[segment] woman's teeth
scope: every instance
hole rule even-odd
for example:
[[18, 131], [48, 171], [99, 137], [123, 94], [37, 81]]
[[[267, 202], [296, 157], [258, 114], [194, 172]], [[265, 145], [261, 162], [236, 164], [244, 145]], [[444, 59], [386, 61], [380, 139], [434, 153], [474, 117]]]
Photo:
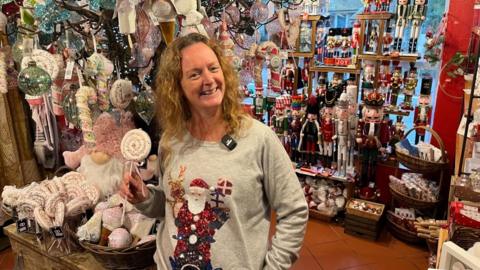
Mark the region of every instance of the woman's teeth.
[[216, 92], [218, 88], [214, 88], [214, 89], [207, 90], [203, 90], [200, 94], [201, 96], [206, 95], [210, 95]]

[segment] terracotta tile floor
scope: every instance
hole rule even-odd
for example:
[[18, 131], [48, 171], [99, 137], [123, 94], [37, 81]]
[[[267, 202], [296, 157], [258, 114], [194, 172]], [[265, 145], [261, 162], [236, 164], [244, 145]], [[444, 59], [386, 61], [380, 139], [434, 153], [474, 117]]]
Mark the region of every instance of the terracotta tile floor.
[[426, 247], [408, 245], [393, 237], [385, 228], [379, 239], [375, 242], [352, 236], [343, 232], [343, 227], [339, 225], [311, 219], [308, 224], [304, 245], [301, 251], [299, 260], [292, 269], [297, 270], [338, 270], [342, 269], [349, 270], [394, 270], [398, 269], [407, 270], [426, 270], [428, 267], [428, 249]]
[[[305, 241], [304, 245], [300, 253], [300, 257], [292, 269], [297, 270], [335, 270], [339, 269], [352, 270], [394, 270], [398, 269], [407, 270], [427, 270], [428, 252], [426, 247], [411, 246], [406, 244], [390, 235], [384, 228], [379, 240], [375, 242], [352, 236], [343, 233], [343, 228], [339, 225], [315, 220], [311, 219], [308, 224]], [[0, 252], [0, 270], [8, 270], [13, 269], [14, 263], [14, 258], [11, 248]]]

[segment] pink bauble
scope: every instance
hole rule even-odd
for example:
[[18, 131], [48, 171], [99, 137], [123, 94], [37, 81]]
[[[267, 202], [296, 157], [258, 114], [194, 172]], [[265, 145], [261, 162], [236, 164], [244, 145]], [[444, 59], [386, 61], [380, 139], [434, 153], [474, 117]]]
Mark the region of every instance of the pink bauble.
[[206, 31], [210, 38], [215, 38], [215, 32], [216, 28], [214, 24], [212, 23], [208, 17], [204, 17], [201, 21], [201, 23], [204, 27]]
[[251, 6], [250, 11], [250, 16], [258, 23], [262, 23], [267, 20], [268, 16], [268, 6], [265, 4], [259, 1], [257, 1]]
[[126, 229], [122, 228], [118, 228], [114, 230], [113, 230], [111, 234], [108, 237], [108, 246], [112, 248], [116, 248], [120, 249], [121, 248], [125, 248], [130, 246], [132, 242], [132, 237], [131, 235]]
[[230, 5], [229, 7], [225, 9], [225, 18], [228, 25], [232, 25], [237, 24], [240, 20], [240, 12], [238, 8], [234, 5]]

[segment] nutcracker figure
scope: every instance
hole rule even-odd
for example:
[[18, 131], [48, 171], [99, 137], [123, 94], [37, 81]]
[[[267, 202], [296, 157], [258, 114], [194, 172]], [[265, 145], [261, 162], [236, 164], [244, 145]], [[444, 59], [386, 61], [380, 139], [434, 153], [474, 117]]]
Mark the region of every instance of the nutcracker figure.
[[300, 137], [300, 133], [302, 126], [300, 114], [299, 110], [294, 109], [292, 112], [292, 120], [290, 123], [290, 140], [291, 154], [290, 156], [292, 161], [297, 162], [299, 161], [300, 156], [298, 150]]
[[255, 96], [253, 99], [254, 111], [254, 115], [256, 119], [262, 122], [264, 121], [264, 117], [266, 106], [266, 101], [261, 91], [257, 91]]
[[381, 141], [381, 140], [389, 137], [380, 133], [383, 132], [389, 132], [387, 127], [382, 126], [386, 124], [383, 120], [383, 107], [384, 99], [382, 95], [376, 91], [372, 91], [364, 98], [364, 106], [362, 110], [362, 118], [358, 121], [356, 137], [356, 141], [359, 147], [361, 156], [362, 168], [360, 183], [361, 188], [365, 186], [370, 182], [375, 181], [375, 176], [376, 164], [379, 151], [384, 152], [388, 141]]
[[354, 165], [356, 149], [355, 147], [356, 145], [356, 131], [358, 123], [358, 116], [357, 93], [357, 87], [355, 84], [354, 80], [349, 80], [351, 85], [352, 83], [355, 87], [355, 95], [349, 94], [349, 88], [353, 91], [353, 87], [347, 86], [347, 94], [349, 98], [348, 109], [349, 117], [348, 115], [349, 129], [349, 134], [347, 144], [348, 153], [347, 168], [347, 172], [353, 175], [355, 170], [355, 163]]
[[391, 0], [380, 0], [381, 2], [381, 11], [386, 12], [388, 12], [390, 8], [390, 6]]
[[402, 109], [407, 110], [411, 110], [413, 109], [412, 104], [412, 97], [415, 93], [415, 91], [418, 81], [416, 68], [412, 65], [414, 65], [414, 63], [410, 63], [411, 67], [405, 79], [405, 85], [403, 91], [405, 98], [404, 102], [401, 107]]
[[284, 66], [281, 71], [281, 88], [286, 92], [291, 94], [292, 90], [293, 92], [295, 73], [295, 69], [294, 65], [293, 60], [292, 58], [289, 58]]
[[381, 10], [381, 0], [375, 0], [375, 10], [376, 12], [380, 12]]
[[310, 66], [309, 60], [305, 60], [304, 62], [304, 66], [302, 70], [301, 71], [301, 78], [303, 82], [304, 86], [304, 88], [308, 87], [309, 72], [310, 68], [309, 66]]
[[378, 30], [376, 26], [372, 26], [371, 29], [370, 35], [369, 36], [367, 45], [368, 45], [366, 49], [370, 52], [376, 52], [379, 40], [378, 39]]
[[333, 58], [334, 56], [336, 44], [335, 30], [332, 27], [330, 30], [329, 28], [329, 33], [327, 37], [327, 57], [329, 58]]
[[[432, 109], [430, 103], [430, 95], [432, 84], [432, 77], [423, 77], [421, 83], [421, 90], [419, 100], [419, 105], [415, 108], [414, 119], [414, 126], [417, 127], [421, 126], [425, 126], [429, 127], [431, 119], [431, 113]], [[424, 141], [425, 137], [425, 129], [416, 128], [415, 130], [416, 134], [415, 139], [415, 144], [420, 140]]]
[[409, 44], [409, 48], [408, 52], [411, 53], [415, 53], [417, 50], [417, 43], [420, 31], [421, 25], [425, 18], [427, 10], [427, 0], [414, 0], [414, 4], [409, 13], [408, 19], [411, 20], [411, 27]]
[[365, 99], [371, 92], [375, 91], [374, 88], [373, 83], [369, 82], [362, 82], [362, 99]]
[[368, 82], [373, 83], [375, 79], [375, 67], [373, 63], [368, 61], [365, 61], [364, 70], [363, 81], [366, 82], [364, 81]]
[[335, 134], [332, 138], [336, 141], [337, 149], [337, 170], [339, 176], [346, 176], [347, 170], [347, 166], [349, 151], [348, 152], [349, 142], [349, 130], [350, 132], [349, 123], [348, 98], [347, 93], [342, 93], [339, 99], [335, 108], [335, 125], [334, 123], [335, 130]]
[[312, 32], [311, 26], [308, 21], [303, 21], [301, 22], [300, 31], [300, 37], [299, 52], [311, 52], [312, 50], [312, 39], [311, 41], [312, 36]]
[[300, 152], [304, 153], [304, 161], [311, 165], [317, 164], [316, 153], [323, 152], [320, 145], [320, 126], [317, 120], [318, 109], [317, 102], [317, 98], [313, 95], [308, 98], [307, 113], [307, 119], [300, 130], [299, 151]]
[[408, 6], [410, 2], [409, 0], [397, 0], [396, 17], [395, 32], [395, 36], [393, 48], [396, 51], [401, 52], [402, 40], [404, 33], [405, 28], [407, 24], [407, 17], [409, 14], [408, 10]]
[[316, 87], [317, 98], [317, 102], [319, 110], [320, 110], [324, 107], [325, 103], [325, 97], [327, 90], [327, 85], [325, 77], [324, 78], [323, 74], [318, 77], [317, 88]]
[[382, 43], [383, 47], [383, 54], [385, 55], [389, 55], [390, 53], [390, 47], [393, 41], [393, 38], [391, 34], [391, 27], [387, 27], [387, 31], [386, 31], [384, 36], [383, 37]]
[[317, 58], [316, 57], [317, 65], [319, 65], [324, 62], [323, 61], [324, 52], [325, 40], [326, 29], [324, 21], [322, 19], [317, 22], [316, 29], [316, 35], [315, 42]]
[[358, 49], [360, 45], [360, 40], [361, 24], [357, 21], [355, 21], [353, 25], [352, 32], [351, 46], [352, 46], [354, 56], [355, 55], [357, 55]]
[[394, 156], [395, 154], [395, 144], [402, 140], [404, 136], [406, 126], [403, 122], [403, 117], [399, 115], [399, 116], [396, 117], [396, 121], [391, 127], [391, 138], [389, 144], [391, 148], [391, 155]]
[[341, 44], [341, 50], [342, 52], [340, 57], [343, 58], [347, 58], [351, 56], [351, 54], [349, 51], [351, 47], [351, 40], [350, 38], [351, 34], [347, 28], [344, 28], [342, 31]]
[[391, 80], [392, 75], [390, 72], [390, 61], [386, 60], [383, 60], [381, 64], [379, 74], [379, 86], [381, 90], [380, 92], [385, 96], [387, 96], [389, 83]]
[[347, 95], [349, 100], [349, 104], [355, 104], [357, 103], [358, 93], [358, 88], [355, 81], [355, 75], [350, 75], [350, 76], [347, 81], [346, 90]]
[[324, 156], [329, 166], [331, 162], [333, 157], [333, 138], [335, 129], [334, 128], [334, 124], [333, 115], [334, 111], [333, 108], [335, 104], [336, 97], [336, 93], [334, 91], [328, 90], [325, 96], [325, 106], [321, 112], [321, 119], [320, 123], [321, 129], [321, 136], [323, 144], [323, 151], [322, 155]]
[[401, 68], [400, 66], [395, 66], [392, 76], [390, 84], [390, 105], [391, 109], [392, 109], [396, 108], [398, 96], [402, 87], [403, 81], [401, 71], [402, 73]]
[[[334, 91], [335, 95], [335, 99], [333, 102], [335, 102], [337, 98], [339, 98], [342, 93], [344, 92], [344, 88], [343, 75], [342, 73], [334, 73], [332, 80], [328, 88], [329, 91]], [[328, 100], [328, 98], [325, 98], [325, 102], [327, 105]], [[332, 104], [328, 104], [333, 106], [333, 103]]]
[[364, 7], [364, 13], [370, 13], [371, 11], [371, 4], [372, 4], [374, 0], [362, 0]]

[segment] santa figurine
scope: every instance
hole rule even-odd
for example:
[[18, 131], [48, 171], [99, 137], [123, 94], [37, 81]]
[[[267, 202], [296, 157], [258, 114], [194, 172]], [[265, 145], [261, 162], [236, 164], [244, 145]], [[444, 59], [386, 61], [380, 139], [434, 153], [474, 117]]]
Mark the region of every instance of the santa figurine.
[[320, 137], [320, 126], [317, 120], [319, 111], [317, 103], [317, 97], [311, 95], [308, 100], [307, 109], [307, 119], [303, 125], [300, 132], [300, 137], [298, 151], [304, 153], [305, 159], [304, 159], [308, 164], [313, 165], [317, 164], [316, 154], [321, 152]]
[[430, 96], [432, 84], [432, 79], [429, 75], [422, 78], [421, 86], [421, 90], [419, 98], [419, 105], [415, 108], [414, 119], [415, 133], [416, 131], [415, 141], [416, 145], [419, 141], [419, 140], [424, 141], [425, 137], [425, 129], [417, 128], [422, 126], [425, 127], [429, 127], [431, 119], [431, 113], [432, 109], [430, 103]]
[[[227, 209], [216, 206], [214, 207], [210, 206], [210, 187], [203, 179], [197, 178], [192, 180], [189, 186], [188, 193], [185, 195], [186, 199], [180, 208], [175, 218], [175, 224], [177, 228], [177, 234], [173, 238], [177, 240], [176, 246], [174, 252], [173, 257], [169, 257], [172, 269], [179, 270], [189, 266], [193, 269], [214, 269], [211, 264], [211, 251], [210, 253], [211, 244], [215, 242], [213, 237], [218, 229], [220, 229], [229, 218]], [[231, 194], [231, 190], [226, 194], [222, 194], [222, 199]], [[215, 193], [222, 192], [218, 188]]]
[[360, 150], [361, 156], [362, 169], [360, 181], [360, 186], [364, 187], [371, 181], [375, 182], [375, 176], [376, 164], [379, 152], [384, 152], [388, 141], [384, 139], [389, 137], [380, 132], [390, 132], [387, 127], [383, 127], [383, 125], [388, 125], [388, 123], [382, 121], [384, 116], [383, 109], [384, 99], [380, 92], [374, 90], [364, 97], [364, 106], [362, 110], [362, 119], [358, 120], [356, 139], [357, 144]]

